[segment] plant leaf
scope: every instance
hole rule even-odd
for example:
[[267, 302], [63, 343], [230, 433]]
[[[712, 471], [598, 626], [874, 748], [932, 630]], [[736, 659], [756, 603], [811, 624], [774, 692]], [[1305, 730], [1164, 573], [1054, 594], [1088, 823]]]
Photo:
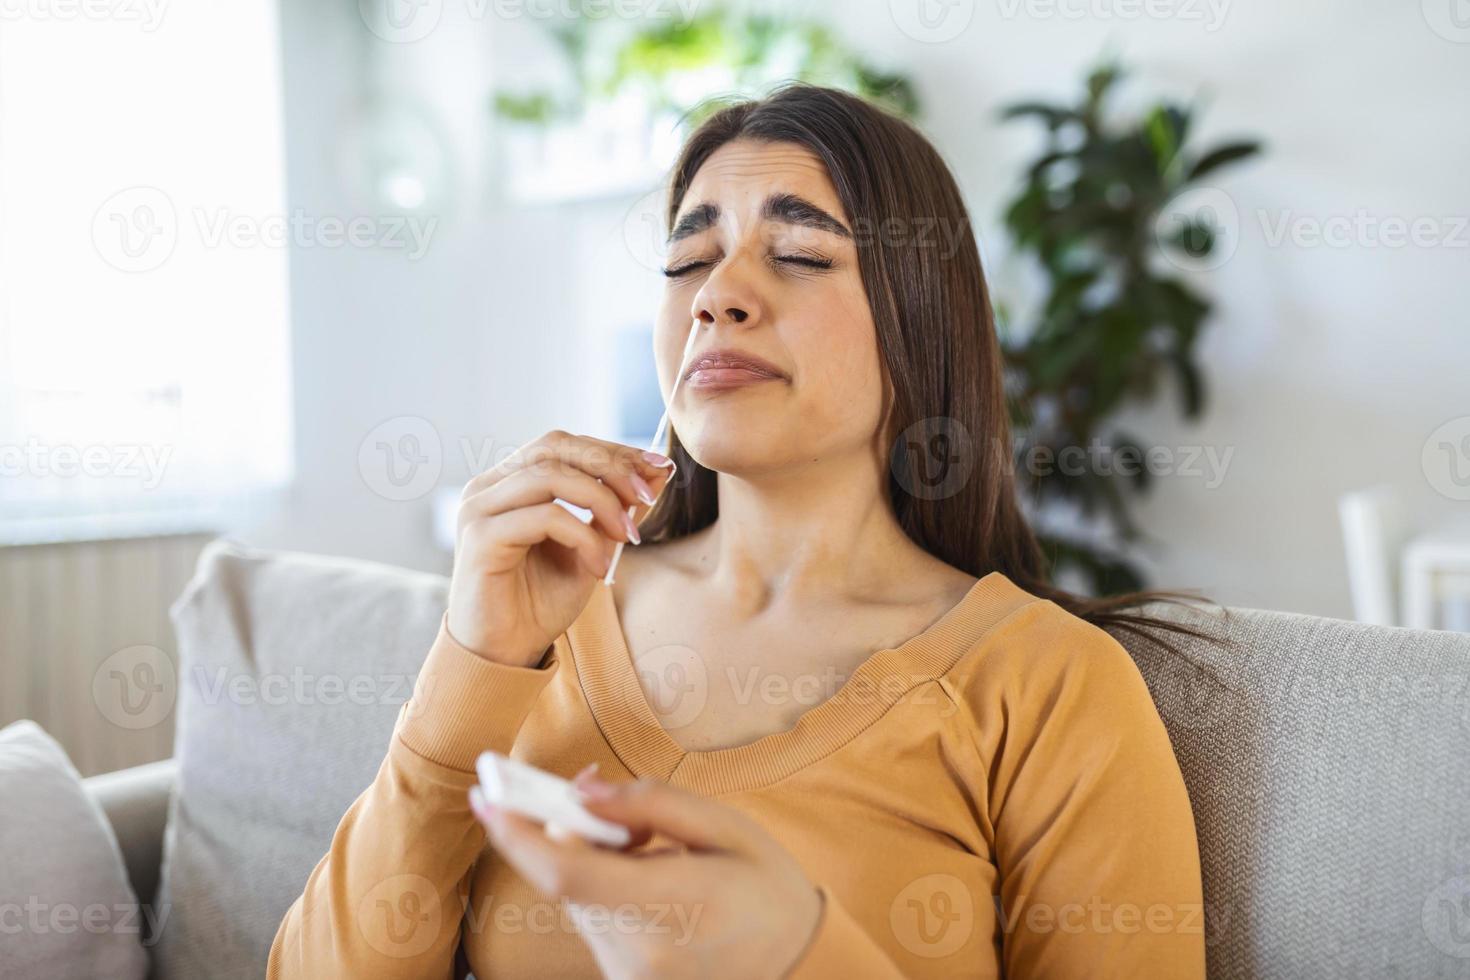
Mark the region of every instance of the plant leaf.
[[1176, 352], [1169, 359], [1174, 367], [1179, 382], [1185, 418], [1196, 419], [1204, 409], [1204, 379], [1198, 368], [1184, 352]]
[[1224, 144], [1212, 150], [1199, 159], [1188, 173], [1187, 180], [1191, 181], [1196, 180], [1217, 169], [1230, 163], [1250, 157], [1260, 152], [1261, 146], [1259, 141], [1247, 140]]
[[1053, 130], [1068, 122], [1077, 120], [1079, 116], [1074, 110], [1039, 102], [1021, 102], [1009, 105], [1003, 109], [1001, 115], [1003, 120], [1011, 120], [1028, 116], [1036, 116], [1043, 120]]

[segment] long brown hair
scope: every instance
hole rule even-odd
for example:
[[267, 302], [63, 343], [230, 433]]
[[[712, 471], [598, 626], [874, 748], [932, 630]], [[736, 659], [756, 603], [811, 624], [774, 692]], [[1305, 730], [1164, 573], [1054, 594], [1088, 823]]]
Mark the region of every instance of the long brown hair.
[[[1011, 430], [1002, 358], [992, 307], [968, 213], [951, 172], [928, 140], [908, 123], [844, 91], [792, 83], [761, 99], [735, 102], [718, 109], [689, 136], [670, 175], [665, 230], [671, 229], [695, 174], [716, 149], [738, 139], [798, 144], [821, 158], [855, 232], [858, 260], [892, 397], [889, 430], [933, 441], [965, 453], [963, 479], [945, 481], [941, 492], [925, 492], [928, 482], [902, 444], [890, 456], [888, 497], [900, 527], [923, 550], [977, 577], [997, 570], [1025, 590], [1095, 624], [1140, 635], [1165, 645], [1154, 630], [1201, 635], [1191, 628], [1137, 611], [1144, 602], [1190, 599], [1182, 593], [1143, 592], [1100, 598], [1082, 597], [1057, 588], [1048, 579], [1044, 554], [1020, 507], [1013, 472]], [[640, 526], [644, 541], [670, 541], [708, 527], [718, 517], [717, 474], [693, 461], [671, 429], [667, 453], [678, 463], [678, 474]]]

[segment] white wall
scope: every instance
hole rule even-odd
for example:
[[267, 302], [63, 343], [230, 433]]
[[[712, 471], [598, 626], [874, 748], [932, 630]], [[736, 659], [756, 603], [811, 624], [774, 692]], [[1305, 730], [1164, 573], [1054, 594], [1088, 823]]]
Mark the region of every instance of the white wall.
[[[1418, 3], [1239, 0], [1179, 1], [1177, 17], [1124, 19], [1113, 2], [1069, 0], [1064, 9], [1102, 11], [1077, 20], [1038, 0], [977, 3], [965, 31], [939, 44], [917, 40], [898, 29], [887, 2], [822, 3], [848, 39], [913, 74], [928, 108], [926, 127], [952, 164], [969, 196], [997, 294], [1005, 295], [1021, 272], [1006, 255], [997, 213], [1035, 139], [1023, 124], [999, 125], [997, 107], [1020, 96], [1071, 96], [1085, 67], [1106, 50], [1118, 50], [1136, 71], [1137, 92], [1209, 96], [1198, 136], [1258, 135], [1269, 144], [1266, 157], [1219, 176], [1240, 214], [1239, 245], [1231, 260], [1199, 280], [1219, 304], [1202, 349], [1211, 391], [1208, 415], [1197, 427], [1180, 423], [1172, 400], [1128, 419], [1129, 429], [1160, 444], [1234, 450], [1218, 488], [1185, 476], [1162, 480], [1139, 512], [1158, 542], [1150, 558], [1156, 584], [1202, 588], [1224, 602], [1343, 616], [1351, 614], [1336, 515], [1338, 493], [1380, 481], [1396, 485], [1421, 523], [1444, 520], [1467, 508], [1433, 491], [1420, 465], [1421, 447], [1437, 425], [1470, 412], [1470, 231], [1460, 228], [1456, 245], [1391, 247], [1365, 239], [1349, 248], [1272, 243], [1268, 233], [1285, 217], [1297, 224], [1365, 213], [1370, 221], [1470, 215], [1470, 137], [1463, 94], [1470, 89], [1470, 46], [1436, 35]], [[429, 419], [443, 440], [443, 483], [460, 482], [469, 474], [461, 444], [506, 450], [552, 426], [594, 431], [607, 395], [598, 370], [600, 331], [651, 314], [657, 281], [624, 246], [623, 223], [632, 201], [510, 212], [496, 205], [488, 148], [489, 31], [505, 25], [469, 21], [474, 6], [446, 0], [439, 30], [414, 45], [389, 45], [376, 67], [364, 65], [365, 33], [354, 4], [283, 4], [291, 206], [318, 213], [357, 214], [335, 159], [334, 130], [366, 78], [377, 77], [393, 92], [417, 91], [443, 127], [454, 168], [452, 195], [425, 257], [416, 261], [374, 250], [296, 250], [292, 273], [299, 484], [287, 509], [243, 536], [266, 545], [357, 555], [428, 568], [447, 564], [430, 542], [427, 498], [395, 503], [372, 491], [357, 461], [362, 439], [382, 421], [407, 414]]]

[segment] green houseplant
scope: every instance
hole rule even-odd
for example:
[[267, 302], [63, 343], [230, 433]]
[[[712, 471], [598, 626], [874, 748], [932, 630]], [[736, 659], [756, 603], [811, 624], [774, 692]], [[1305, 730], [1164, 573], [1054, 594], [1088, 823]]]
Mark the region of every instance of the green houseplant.
[[[1005, 108], [1004, 119], [1039, 122], [1047, 131], [1044, 149], [1027, 167], [1019, 189], [1005, 210], [1005, 223], [1019, 252], [1039, 262], [1045, 281], [1044, 296], [1023, 325], [1002, 314], [1002, 339], [1017, 435], [1018, 476], [1025, 501], [1040, 514], [1053, 507], [1079, 514], [1090, 533], [1063, 533], [1041, 526], [1040, 533], [1054, 576], [1069, 571], [1080, 576], [1096, 595], [1143, 588], [1144, 577], [1127, 552], [1143, 536], [1130, 511], [1133, 498], [1151, 483], [1140, 441], [1118, 427], [1114, 417], [1126, 406], [1151, 399], [1165, 376], [1176, 379], [1185, 417], [1197, 418], [1205, 407], [1205, 381], [1194, 351], [1212, 306], [1179, 272], [1219, 248], [1218, 230], [1207, 208], [1164, 225], [1165, 207], [1219, 169], [1257, 154], [1261, 146], [1254, 140], [1233, 141], [1202, 150], [1187, 145], [1193, 108], [1162, 101], [1136, 119], [1116, 120], [1108, 115], [1108, 101], [1123, 73], [1115, 62], [1091, 71], [1082, 97], [1074, 104], [1019, 102]], [[1070, 467], [1037, 464], [1101, 446], [1115, 465]]]
[[793, 79], [847, 89], [907, 117], [917, 117], [920, 108], [913, 87], [905, 76], [883, 70], [847, 48], [828, 28], [816, 22], [715, 6], [702, 8], [694, 16], [611, 25], [606, 21], [574, 16], [548, 29], [574, 80], [569, 92], [501, 89], [493, 95], [495, 113], [511, 121], [542, 124], [579, 117], [592, 103], [613, 101], [620, 93], [633, 92], [654, 111], [684, 118], [692, 127], [717, 106], [705, 101], [710, 94], [756, 95], [783, 80]]

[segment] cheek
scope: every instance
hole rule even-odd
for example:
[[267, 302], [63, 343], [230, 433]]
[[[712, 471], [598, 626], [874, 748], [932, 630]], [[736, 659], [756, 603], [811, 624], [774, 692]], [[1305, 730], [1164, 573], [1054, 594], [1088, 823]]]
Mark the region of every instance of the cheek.
[[867, 311], [863, 309], [838, 318], [823, 337], [823, 342], [804, 356], [813, 400], [820, 400], [821, 406], [813, 406], [820, 415], [846, 431], [857, 428], [867, 431], [875, 427], [882, 407], [883, 385], [876, 335]]

